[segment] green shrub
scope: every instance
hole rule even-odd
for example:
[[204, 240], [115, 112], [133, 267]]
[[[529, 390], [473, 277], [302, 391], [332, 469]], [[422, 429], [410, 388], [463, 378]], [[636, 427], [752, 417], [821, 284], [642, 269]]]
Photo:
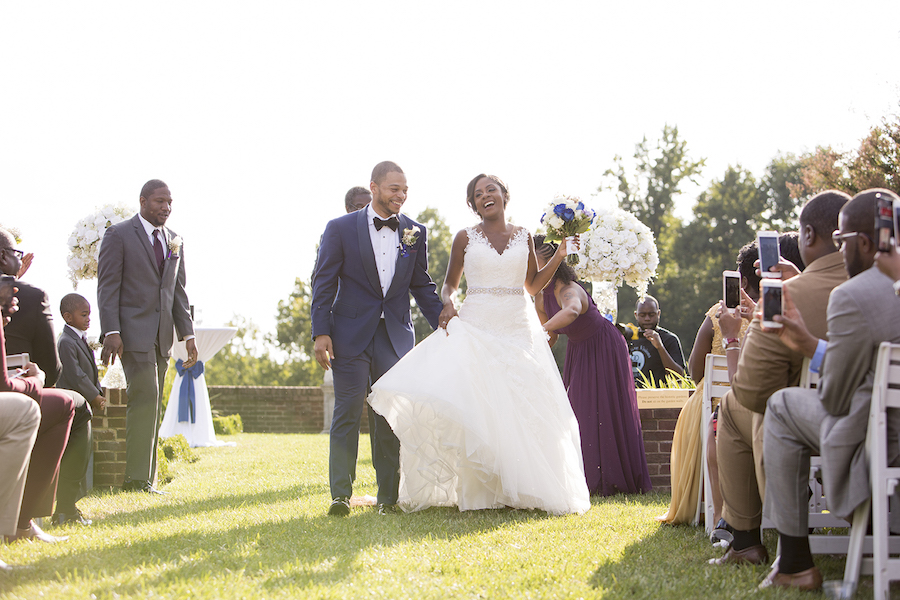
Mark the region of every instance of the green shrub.
[[243, 432], [243, 426], [241, 417], [238, 413], [232, 415], [218, 416], [214, 416], [213, 419], [214, 430], [217, 435], [231, 435], [241, 433]]
[[168, 483], [174, 478], [170, 463], [177, 461], [181, 461], [192, 463], [198, 461], [199, 457], [190, 447], [183, 435], [177, 435], [166, 438], [161, 438], [157, 447], [157, 480], [159, 484]]

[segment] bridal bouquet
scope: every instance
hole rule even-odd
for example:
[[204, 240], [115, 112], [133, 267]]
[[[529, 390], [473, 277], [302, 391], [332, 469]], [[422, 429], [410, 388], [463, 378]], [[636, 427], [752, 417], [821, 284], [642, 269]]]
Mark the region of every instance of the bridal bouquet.
[[92, 214], [80, 220], [76, 225], [68, 240], [69, 256], [67, 260], [69, 272], [69, 277], [76, 289], [79, 280], [92, 279], [97, 276], [97, 262], [101, 240], [107, 228], [128, 218], [134, 212], [122, 205], [116, 206], [109, 204]]
[[599, 210], [589, 231], [581, 236], [580, 253], [586, 258], [576, 266], [576, 272], [580, 279], [595, 281], [609, 281], [619, 287], [624, 283], [635, 289], [640, 296], [645, 296], [650, 280], [655, 276], [659, 261], [658, 254], [652, 231], [629, 212], [616, 208]]
[[[595, 216], [594, 210], [586, 207], [577, 196], [567, 196], [558, 194], [548, 205], [541, 219], [541, 223], [546, 229], [545, 240], [558, 242], [565, 238], [571, 237], [586, 232], [590, 226]], [[576, 265], [579, 261], [579, 255], [570, 249], [567, 258], [568, 265]]]

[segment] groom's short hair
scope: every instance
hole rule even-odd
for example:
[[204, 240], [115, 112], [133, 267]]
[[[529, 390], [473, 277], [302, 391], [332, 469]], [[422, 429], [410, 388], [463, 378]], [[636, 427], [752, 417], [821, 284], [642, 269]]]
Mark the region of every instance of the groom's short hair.
[[404, 174], [403, 170], [395, 163], [391, 161], [383, 161], [375, 166], [372, 173], [371, 179], [376, 185], [380, 185], [384, 180], [387, 174], [391, 172], [397, 172], [401, 174]]
[[141, 190], [140, 197], [149, 198], [156, 189], [163, 187], [168, 187], [166, 183], [161, 180], [157, 179], [151, 179], [143, 185]]

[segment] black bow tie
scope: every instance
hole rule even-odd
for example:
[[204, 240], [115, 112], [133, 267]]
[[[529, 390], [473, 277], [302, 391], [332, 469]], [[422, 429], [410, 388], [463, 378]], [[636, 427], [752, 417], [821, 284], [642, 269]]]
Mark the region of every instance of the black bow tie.
[[373, 220], [376, 230], [376, 231], [380, 231], [382, 227], [386, 226], [393, 230], [393, 231], [397, 231], [399, 224], [398, 218], [394, 216], [386, 220], [383, 220], [375, 216]]

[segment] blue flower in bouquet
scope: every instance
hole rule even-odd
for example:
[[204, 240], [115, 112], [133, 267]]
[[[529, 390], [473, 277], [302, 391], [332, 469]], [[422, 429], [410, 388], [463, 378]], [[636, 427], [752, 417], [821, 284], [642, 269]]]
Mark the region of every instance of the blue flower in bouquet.
[[[557, 195], [548, 206], [541, 219], [541, 223], [546, 229], [546, 239], [550, 241], [560, 241], [564, 238], [580, 234], [586, 232], [594, 219], [595, 214], [593, 210], [585, 207], [578, 197], [561, 195]], [[570, 254], [567, 258], [568, 264], [577, 264], [578, 260], [577, 254]]]

